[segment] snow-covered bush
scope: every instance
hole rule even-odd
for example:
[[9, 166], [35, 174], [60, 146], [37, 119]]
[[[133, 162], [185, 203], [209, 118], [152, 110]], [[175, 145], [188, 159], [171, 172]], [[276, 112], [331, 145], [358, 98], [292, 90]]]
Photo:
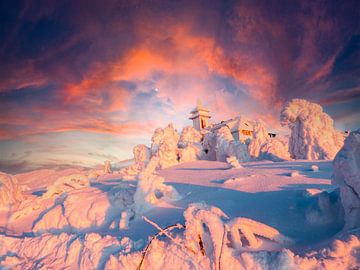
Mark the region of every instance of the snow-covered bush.
[[108, 160], [107, 159], [104, 163], [104, 174], [107, 174], [112, 172], [111, 165], [110, 161]]
[[255, 158], [259, 157], [262, 146], [267, 142], [269, 138], [268, 133], [264, 124], [262, 121], [258, 121], [254, 123], [253, 137], [250, 142], [248, 148], [249, 155], [253, 158]]
[[334, 124], [332, 119], [329, 115], [325, 113], [320, 105], [301, 99], [294, 99], [287, 103], [286, 103], [280, 114], [280, 118], [282, 126], [288, 126], [291, 130], [291, 135], [289, 141], [289, 151], [292, 158], [299, 159], [313, 159], [317, 160], [322, 159], [333, 159], [343, 144], [344, 136], [339, 132], [334, 129]]
[[20, 202], [24, 199], [21, 186], [18, 183], [17, 178], [11, 175], [3, 173], [0, 173], [0, 208], [9, 206]]
[[151, 155], [150, 150], [147, 146], [143, 144], [138, 144], [140, 145], [136, 145], [133, 149], [134, 160], [135, 164], [144, 165], [149, 161]]
[[333, 162], [334, 172], [332, 179], [332, 183], [340, 186], [340, 194], [345, 213], [345, 228], [348, 229], [358, 227], [360, 226], [360, 128], [356, 131], [352, 132], [346, 139], [343, 147], [336, 156]]
[[259, 158], [262, 159], [270, 160], [275, 161], [288, 160], [290, 159], [290, 155], [288, 149], [288, 138], [280, 136], [276, 136], [278, 137], [268, 139], [265, 144], [263, 144], [260, 150], [260, 154]]
[[184, 127], [181, 133], [179, 142], [179, 146], [185, 146], [189, 143], [200, 143], [203, 137], [201, 133], [197, 130], [194, 128], [190, 126], [186, 126], [188, 127]]
[[171, 123], [166, 128], [162, 129], [156, 129], [152, 138], [151, 152], [152, 156], [156, 156], [159, 158], [159, 162], [160, 168], [166, 168], [178, 164], [178, 149], [179, 135]]
[[46, 197], [52, 197], [76, 189], [82, 188], [90, 185], [90, 183], [88, 177], [82, 174], [70, 174], [72, 175], [63, 176], [59, 178], [49, 187], [47, 191], [44, 195]]
[[197, 143], [188, 143], [184, 148], [180, 149], [179, 150], [179, 159], [180, 163], [186, 162], [190, 162], [198, 160], [201, 157], [202, 153], [202, 149], [201, 144]]
[[226, 162], [226, 158], [229, 156], [230, 148], [230, 142], [234, 140], [229, 128], [225, 126], [226, 127], [222, 127], [217, 131], [216, 136], [216, 144], [215, 148], [216, 154], [216, 160], [219, 161]]

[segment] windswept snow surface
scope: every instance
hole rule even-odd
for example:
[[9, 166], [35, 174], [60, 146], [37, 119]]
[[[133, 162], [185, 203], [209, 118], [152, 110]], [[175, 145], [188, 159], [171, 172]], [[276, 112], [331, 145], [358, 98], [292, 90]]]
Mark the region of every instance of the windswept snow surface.
[[[22, 197], [14, 200], [11, 206], [0, 210], [0, 268], [9, 269], [223, 269], [354, 269], [359, 266], [360, 230], [356, 229], [350, 232], [342, 231], [344, 219], [338, 190], [331, 185], [332, 165], [330, 161], [318, 161], [254, 162], [242, 163], [241, 167], [233, 166], [235, 159], [229, 163], [213, 161], [197, 161], [181, 164], [156, 171], [159, 157], [153, 157], [134, 181], [123, 179], [121, 174], [108, 174], [89, 179], [90, 172], [73, 170], [61, 171], [40, 170], [25, 174], [5, 177], [17, 178], [18, 182], [12, 190], [22, 190]], [[290, 177], [292, 171], [298, 171], [298, 176]], [[157, 137], [153, 144], [161, 144]], [[317, 166], [320, 170], [314, 171], [312, 166]], [[141, 154], [140, 161], [148, 156]], [[147, 153], [146, 149], [142, 147], [141, 153]], [[172, 133], [171, 129], [164, 133]]]

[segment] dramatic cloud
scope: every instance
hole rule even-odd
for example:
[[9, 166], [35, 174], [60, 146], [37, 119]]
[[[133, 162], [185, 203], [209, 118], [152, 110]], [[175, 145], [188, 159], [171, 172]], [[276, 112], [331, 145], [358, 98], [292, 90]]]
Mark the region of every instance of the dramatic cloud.
[[[340, 128], [351, 129], [357, 127], [356, 117], [348, 115], [359, 115], [360, 109], [354, 103], [359, 103], [360, 69], [360, 50], [359, 1], [309, 1], [274, 1], [270, 4], [266, 1], [112, 1], [97, 1], [29, 1], [1, 3], [0, 52], [0, 141], [11, 141], [13, 145], [30, 137], [46, 135], [63, 134], [63, 140], [67, 139], [66, 132], [81, 132], [85, 135], [96, 134], [133, 137], [133, 141], [127, 143], [136, 144], [140, 136], [145, 140], [152, 129], [173, 121], [179, 128], [190, 123], [186, 117], [199, 97], [212, 110], [214, 122], [240, 113], [255, 118], [262, 118], [272, 130], [284, 132], [279, 125], [279, 110], [284, 102], [292, 98], [303, 98], [322, 103]], [[95, 142], [86, 153], [101, 153]]]

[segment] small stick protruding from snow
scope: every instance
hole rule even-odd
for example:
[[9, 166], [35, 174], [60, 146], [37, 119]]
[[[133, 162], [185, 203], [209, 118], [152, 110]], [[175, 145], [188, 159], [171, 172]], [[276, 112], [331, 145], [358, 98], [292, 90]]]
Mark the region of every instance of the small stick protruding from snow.
[[[165, 235], [175, 243], [178, 244], [176, 240], [169, 234], [159, 226], [159, 225], [152, 221], [147, 218], [148, 217], [142, 216], [143, 220], [147, 222], [156, 228], [163, 234]], [[180, 224], [175, 224], [178, 225]]]

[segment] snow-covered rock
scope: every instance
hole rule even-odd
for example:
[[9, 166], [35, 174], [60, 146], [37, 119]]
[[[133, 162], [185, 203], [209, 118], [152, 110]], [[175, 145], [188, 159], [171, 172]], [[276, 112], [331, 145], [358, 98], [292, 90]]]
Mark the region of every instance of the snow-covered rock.
[[333, 161], [334, 173], [332, 179], [333, 184], [340, 186], [341, 198], [345, 213], [345, 229], [355, 228], [360, 226], [360, 128], [357, 131], [351, 132], [349, 136], [346, 138], [344, 146], [338, 153]]
[[11, 175], [4, 173], [0, 173], [0, 208], [6, 208], [14, 204], [21, 202], [24, 198], [22, 189], [18, 182], [17, 178]]
[[287, 103], [286, 103], [280, 114], [280, 118], [282, 126], [288, 126], [291, 130], [291, 135], [289, 141], [289, 151], [292, 158], [299, 159], [307, 159], [320, 160], [325, 159], [329, 160], [334, 158], [336, 154], [343, 145], [344, 137], [340, 132], [334, 129], [334, 124], [332, 119], [329, 115], [325, 113], [320, 105], [301, 99], [294, 99]]

